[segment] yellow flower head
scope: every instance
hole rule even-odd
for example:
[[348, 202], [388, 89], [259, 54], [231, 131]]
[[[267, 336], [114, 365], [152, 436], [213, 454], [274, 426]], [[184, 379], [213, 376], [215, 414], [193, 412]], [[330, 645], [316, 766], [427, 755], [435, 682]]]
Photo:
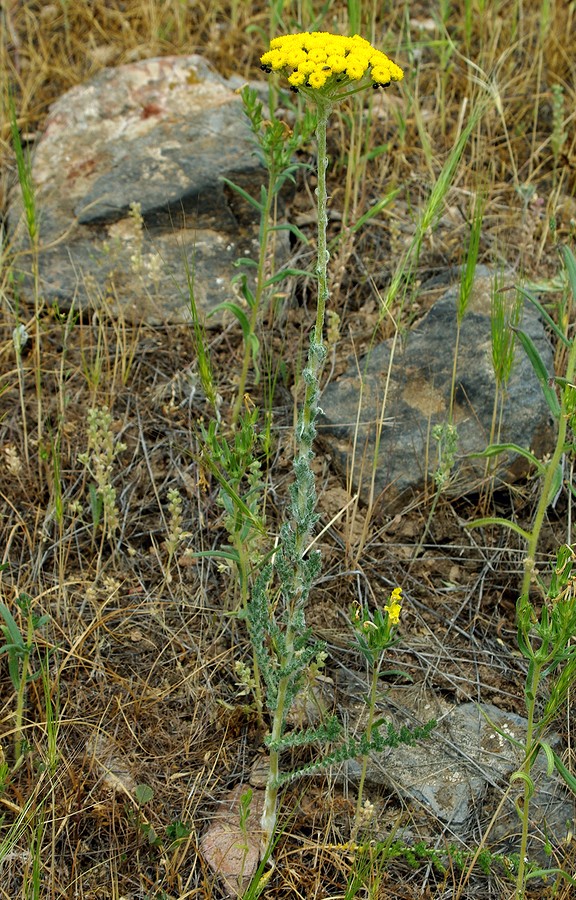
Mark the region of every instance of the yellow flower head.
[[399, 586], [392, 591], [389, 601], [389, 604], [384, 606], [384, 610], [387, 612], [389, 621], [392, 626], [399, 623], [401, 608], [402, 590]]
[[347, 37], [324, 32], [306, 32], [274, 38], [270, 43], [270, 49], [261, 56], [261, 67], [265, 72], [280, 71], [287, 77], [292, 89], [319, 91], [330, 100], [346, 96], [345, 86], [355, 82], [360, 87], [371, 83], [375, 88], [389, 85], [391, 81], [400, 81], [403, 77], [403, 70], [382, 52], [376, 49], [367, 41], [359, 36]]

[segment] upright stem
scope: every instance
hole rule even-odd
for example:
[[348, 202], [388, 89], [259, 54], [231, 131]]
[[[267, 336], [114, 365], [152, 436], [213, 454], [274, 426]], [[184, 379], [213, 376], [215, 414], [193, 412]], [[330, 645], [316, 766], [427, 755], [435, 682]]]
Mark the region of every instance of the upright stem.
[[326, 147], [327, 122], [332, 108], [331, 104], [323, 98], [317, 98], [318, 116], [316, 129], [318, 170], [316, 191], [318, 216], [317, 259], [316, 269], [318, 290], [315, 327], [310, 339], [307, 364], [302, 376], [305, 384], [305, 394], [295, 433], [295, 455], [294, 468], [296, 477], [291, 507], [294, 531], [294, 581], [289, 619], [291, 623], [294, 614], [302, 605], [303, 578], [302, 564], [315, 519], [314, 513], [316, 502], [315, 480], [311, 465], [319, 404], [321, 372], [326, 355], [323, 333], [326, 307], [329, 297], [327, 265], [329, 258], [327, 247], [327, 203], [326, 172], [328, 163]]
[[[279, 750], [274, 747], [270, 751], [270, 758], [267, 782], [264, 801], [264, 807], [261, 822], [262, 835], [261, 848], [261, 856], [264, 857], [269, 852], [274, 836], [276, 828], [278, 787], [277, 780], [279, 773]], [[279, 681], [277, 705], [274, 714], [271, 736], [272, 741], [279, 741], [282, 736], [286, 709], [285, 704], [288, 685], [288, 679], [284, 677]]]
[[18, 766], [21, 758], [23, 745], [22, 730], [26, 697], [26, 693], [29, 671], [29, 663], [34, 633], [34, 625], [32, 615], [28, 614], [26, 642], [25, 647], [21, 655], [22, 663], [16, 701], [14, 737], [14, 757], [15, 765]]
[[[365, 754], [362, 760], [360, 779], [358, 788], [355, 820], [351, 836], [351, 843], [355, 842], [361, 823], [362, 816], [364, 784], [366, 777], [368, 762], [371, 755]], [[370, 742], [372, 738], [372, 731], [374, 722], [378, 683], [380, 672], [381, 657], [378, 662], [374, 662], [372, 672], [372, 677], [369, 701], [368, 721], [366, 728], [366, 736]]]
[[[530, 586], [540, 534], [549, 503], [551, 490], [554, 476], [564, 454], [568, 422], [566, 403], [566, 391], [572, 390], [569, 386], [561, 389], [562, 393], [558, 426], [558, 431], [555, 449], [553, 454], [547, 465], [540, 492], [539, 501], [530, 534], [521, 593], [521, 602], [528, 603]], [[573, 385], [576, 368], [576, 338], [571, 344], [565, 375], [566, 382]]]
[[533, 789], [529, 779], [531, 769], [534, 759], [534, 718], [536, 699], [542, 666], [535, 664], [533, 669], [531, 681], [527, 695], [529, 699], [528, 706], [528, 714], [526, 740], [525, 748], [526, 758], [521, 770], [523, 774], [524, 791], [522, 813], [521, 817], [522, 829], [516, 885], [515, 900], [524, 900], [525, 892], [525, 871], [529, 824], [529, 813], [530, 799]]
[[34, 357], [37, 411], [38, 462], [41, 485], [43, 481], [44, 466], [43, 459], [43, 431], [44, 427], [43, 418], [42, 383], [41, 321], [41, 314], [44, 304], [40, 294], [39, 253], [39, 236], [36, 227], [32, 236], [32, 267], [34, 286], [35, 327], [34, 332]]
[[236, 427], [242, 405], [248, 372], [253, 351], [250, 339], [255, 333], [262, 298], [264, 290], [266, 261], [268, 250], [268, 245], [274, 184], [277, 176], [275, 172], [269, 171], [265, 205], [261, 212], [259, 243], [259, 253], [254, 301], [251, 311], [249, 323], [249, 334], [245, 336], [244, 357], [238, 385], [237, 394], [232, 413], [232, 426]]
[[316, 130], [318, 162], [317, 187], [318, 230], [317, 263], [318, 291], [317, 312], [314, 336], [316, 343], [322, 343], [324, 318], [326, 305], [329, 297], [327, 270], [329, 255], [327, 248], [327, 202], [326, 173], [328, 162], [326, 144], [327, 123], [331, 110], [331, 103], [322, 98], [317, 98], [318, 116]]
[[18, 380], [21, 415], [23, 430], [23, 442], [25, 459], [28, 466], [29, 462], [29, 449], [28, 432], [25, 399], [25, 372], [22, 360], [23, 333], [23, 325], [21, 333], [18, 327], [14, 331], [14, 342]]
[[[248, 574], [250, 570], [250, 560], [247, 552], [245, 543], [240, 534], [236, 532], [233, 538], [233, 545], [238, 555], [238, 568], [241, 596], [241, 605], [245, 615], [247, 615], [249, 596], [249, 591]], [[263, 725], [263, 702], [262, 681], [258, 659], [258, 655], [252, 646], [252, 661], [254, 681], [254, 694], [259, 722]]]
[[457, 372], [459, 348], [461, 331], [461, 319], [460, 315], [457, 315], [457, 322], [455, 344], [453, 359], [452, 379], [451, 381], [450, 400], [448, 418], [449, 423], [453, 425], [454, 411], [454, 403]]
[[[541, 488], [539, 500], [529, 537], [522, 588], [519, 604], [525, 609], [529, 604], [529, 595], [540, 534], [548, 506], [554, 476], [564, 454], [568, 424], [567, 401], [567, 392], [573, 389], [569, 386], [573, 383], [576, 366], [576, 340], [572, 340], [565, 375], [568, 386], [562, 389], [557, 439], [553, 455], [547, 464]], [[529, 687], [526, 693], [528, 718], [526, 741], [526, 758], [521, 770], [524, 776], [524, 791], [522, 815], [522, 830], [515, 900], [524, 900], [525, 892], [525, 860], [528, 840], [529, 818], [529, 804], [533, 788], [529, 780], [530, 771], [534, 758], [534, 719], [536, 698], [543, 665], [534, 661]], [[525, 634], [525, 640], [530, 643], [529, 635]]]
[[[292, 522], [282, 527], [276, 565], [282, 566], [285, 578], [281, 586], [286, 605], [286, 625], [283, 657], [279, 661], [282, 671], [293, 673], [295, 657], [294, 641], [304, 622], [304, 606], [310, 583], [311, 572], [305, 554], [315, 520], [316, 493], [314, 476], [311, 467], [320, 389], [320, 376], [326, 353], [323, 334], [326, 305], [329, 297], [327, 268], [329, 255], [327, 248], [326, 131], [331, 104], [323, 98], [317, 98], [318, 116], [316, 131], [318, 160], [317, 187], [318, 227], [317, 264], [316, 269], [318, 288], [316, 322], [310, 341], [307, 365], [303, 373], [305, 394], [295, 433], [295, 481], [292, 491], [291, 514]], [[279, 678], [271, 735], [272, 744], [268, 777], [261, 823], [263, 852], [269, 851], [276, 828], [279, 764], [279, 751], [276, 744], [282, 739], [286, 715], [289, 707], [288, 695], [295, 675], [287, 674]]]

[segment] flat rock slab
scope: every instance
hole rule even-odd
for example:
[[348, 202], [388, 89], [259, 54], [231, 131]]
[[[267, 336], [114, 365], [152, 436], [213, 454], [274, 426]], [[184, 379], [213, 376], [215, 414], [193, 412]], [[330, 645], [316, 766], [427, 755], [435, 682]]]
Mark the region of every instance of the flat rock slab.
[[[393, 689], [378, 710], [379, 715], [397, 727], [417, 721], [424, 723], [435, 717], [438, 723], [430, 738], [411, 747], [406, 745], [371, 756], [365, 778], [369, 785], [393, 787], [414, 809], [417, 805], [445, 825], [450, 836], [463, 838], [473, 835], [478, 825], [485, 828], [496, 808], [513, 772], [521, 766], [523, 755], [499, 731], [522, 743], [526, 737], [527, 720], [519, 715], [501, 710], [492, 704], [465, 703], [453, 706], [428, 691]], [[537, 858], [546, 834], [558, 847], [566, 838], [576, 815], [575, 800], [558, 776], [546, 774], [546, 760], [542, 752], [532, 770], [536, 791], [531, 801], [531, 853]], [[499, 812], [487, 845], [499, 852], [517, 852], [521, 824], [513, 802], [523, 791], [522, 781], [518, 783]], [[360, 774], [360, 761], [346, 763], [346, 777], [356, 783]], [[558, 734], [546, 738], [554, 749], [561, 754], [561, 744]], [[360, 713], [356, 726], [362, 731], [364, 718]]]
[[[223, 175], [258, 198], [267, 174], [255, 157], [255, 144], [237, 92], [198, 55], [152, 59], [99, 72], [92, 80], [67, 92], [53, 105], [43, 134], [33, 154], [32, 168], [40, 226], [40, 291], [47, 303], [63, 309], [105, 306], [136, 319], [157, 322], [188, 322], [188, 283], [193, 282], [197, 305], [206, 312], [231, 297], [230, 278], [237, 273], [232, 264], [241, 256], [253, 256], [258, 246], [257, 212], [220, 180]], [[19, 188], [12, 192], [9, 217], [24, 292], [31, 291], [29, 244], [22, 214]]]
[[[342, 474], [352, 473], [354, 487], [366, 502], [369, 498], [373, 459], [376, 452], [377, 422], [383, 417], [375, 481], [375, 496], [380, 497], [383, 512], [394, 513], [427, 488], [432, 493], [435, 488], [433, 474], [437, 466], [437, 446], [431, 435], [434, 426], [448, 421], [456, 331], [456, 305], [459, 289], [457, 284], [446, 292], [402, 342], [389, 340], [374, 347], [368, 356], [349, 363], [348, 371], [325, 388], [321, 402], [323, 412], [318, 433]], [[485, 266], [478, 266], [471, 301], [461, 327], [453, 418], [459, 435], [457, 461], [446, 493], [452, 496], [477, 491], [485, 475], [485, 460], [471, 459], [468, 454], [482, 452], [489, 444], [496, 386], [493, 372], [490, 310], [493, 275]], [[499, 443], [511, 442], [534, 451], [539, 457], [550, 449], [553, 433], [549, 411], [536, 376], [522, 348], [518, 345], [514, 365], [504, 400]], [[521, 327], [531, 337], [549, 372], [553, 372], [553, 354], [539, 317], [531, 306], [525, 305]], [[506, 454], [497, 461], [496, 482], [512, 482], [527, 472], [526, 460], [518, 454]]]

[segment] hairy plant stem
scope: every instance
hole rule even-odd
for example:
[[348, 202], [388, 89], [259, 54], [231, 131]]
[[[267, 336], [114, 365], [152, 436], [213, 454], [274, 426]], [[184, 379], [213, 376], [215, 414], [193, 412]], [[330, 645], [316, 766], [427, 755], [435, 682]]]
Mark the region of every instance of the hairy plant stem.
[[[325, 311], [329, 296], [327, 266], [329, 256], [327, 248], [327, 198], [326, 179], [327, 159], [326, 140], [327, 122], [333, 105], [326, 98], [316, 97], [318, 115], [316, 128], [317, 148], [317, 207], [318, 213], [317, 262], [316, 269], [318, 289], [315, 327], [311, 336], [307, 364], [303, 374], [305, 389], [303, 402], [295, 433], [295, 480], [291, 506], [291, 522], [288, 530], [281, 531], [279, 553], [283, 553], [291, 569], [287, 584], [282, 584], [282, 592], [286, 600], [286, 626], [283, 658], [279, 661], [282, 670], [288, 671], [295, 658], [294, 640], [304, 621], [304, 606], [310, 585], [305, 556], [315, 518], [314, 512], [316, 497], [311, 463], [320, 389], [320, 376], [326, 353], [323, 337]], [[276, 828], [279, 764], [279, 751], [275, 743], [282, 738], [292, 679], [290, 675], [280, 675], [271, 733], [270, 763], [262, 819], [262, 843], [264, 852], [268, 851], [274, 838]], [[289, 546], [290, 537], [294, 545]]]

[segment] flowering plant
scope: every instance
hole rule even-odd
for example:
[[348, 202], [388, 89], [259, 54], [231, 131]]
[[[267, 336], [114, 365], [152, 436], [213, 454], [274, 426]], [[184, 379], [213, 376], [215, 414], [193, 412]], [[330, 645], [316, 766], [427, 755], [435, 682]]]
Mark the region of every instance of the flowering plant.
[[[382, 669], [385, 653], [396, 641], [395, 635], [396, 627], [399, 623], [402, 604], [402, 589], [398, 586], [392, 590], [388, 602], [382, 610], [376, 609], [372, 615], [366, 608], [357, 606], [353, 613], [353, 622], [357, 644], [372, 670], [371, 684], [368, 705], [368, 717], [366, 731], [369, 742], [372, 738], [373, 732], [381, 725], [381, 720], [376, 720], [376, 708], [379, 679], [383, 673]], [[357, 800], [355, 823], [353, 840], [363, 820], [363, 790], [366, 777], [369, 753], [363, 754]]]
[[361, 651], [372, 666], [377, 662], [380, 655], [394, 643], [394, 631], [400, 620], [402, 593], [401, 587], [395, 587], [390, 595], [389, 602], [383, 607], [383, 611], [377, 608], [372, 615], [367, 609], [357, 606], [354, 611], [353, 623], [356, 631], [356, 638]]
[[391, 82], [403, 79], [403, 71], [381, 51], [377, 50], [366, 40], [358, 35], [348, 37], [322, 32], [305, 32], [276, 38], [270, 42], [270, 49], [261, 58], [262, 69], [267, 72], [278, 71], [284, 73], [293, 90], [312, 91], [322, 91], [325, 96], [335, 100], [348, 95], [346, 87], [351, 84], [361, 89], [369, 83], [375, 88], [388, 86]]
[[[270, 854], [276, 827], [278, 789], [282, 784], [301, 774], [310, 773], [338, 761], [353, 758], [394, 743], [414, 741], [417, 734], [396, 733], [390, 724], [386, 739], [381, 735], [372, 713], [367, 733], [361, 742], [348, 742], [319, 761], [293, 773], [280, 773], [280, 752], [290, 747], [332, 742], [340, 736], [340, 725], [334, 716], [319, 726], [300, 733], [287, 732], [287, 716], [309, 669], [325, 648], [311, 639], [305, 620], [305, 606], [312, 586], [320, 571], [320, 556], [317, 550], [309, 550], [313, 531], [317, 522], [315, 477], [311, 465], [320, 397], [320, 377], [326, 353], [323, 336], [326, 307], [329, 296], [327, 265], [329, 257], [327, 246], [326, 132], [328, 119], [334, 103], [370, 85], [384, 86], [403, 77], [403, 71], [383, 53], [358, 36], [350, 38], [315, 31], [275, 38], [261, 58], [262, 67], [267, 73], [278, 72], [284, 74], [293, 90], [300, 91], [316, 106], [318, 232], [316, 273], [318, 288], [315, 325], [311, 335], [307, 364], [303, 372], [304, 396], [295, 434], [294, 482], [290, 489], [289, 520], [283, 524], [272, 562], [264, 566], [256, 581], [247, 610], [248, 625], [259, 668], [266, 687], [266, 702], [272, 718], [271, 732], [265, 740], [271, 755], [261, 824], [264, 853]], [[391, 630], [398, 621], [401, 594], [396, 588], [385, 611], [386, 647], [391, 643]], [[278, 601], [270, 602], [275, 577], [278, 583]]]

